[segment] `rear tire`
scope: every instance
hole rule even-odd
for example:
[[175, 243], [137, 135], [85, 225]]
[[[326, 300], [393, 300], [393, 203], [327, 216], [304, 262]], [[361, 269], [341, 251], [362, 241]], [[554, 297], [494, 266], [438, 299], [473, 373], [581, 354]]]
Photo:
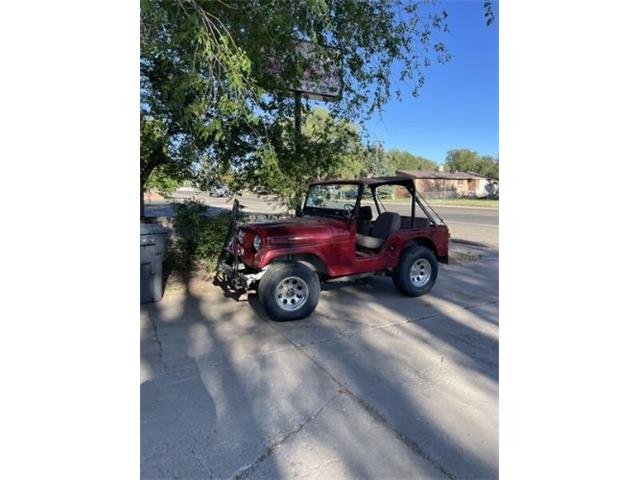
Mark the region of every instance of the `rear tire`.
[[293, 262], [278, 262], [269, 266], [266, 272], [258, 284], [258, 297], [266, 313], [273, 319], [279, 321], [297, 320], [309, 316], [315, 309], [318, 303], [321, 289], [319, 278], [316, 273], [301, 263]]
[[393, 282], [397, 289], [406, 296], [414, 297], [422, 295], [428, 292], [434, 286], [438, 273], [438, 262], [433, 252], [427, 248], [422, 246], [412, 246], [402, 252], [398, 265], [394, 271], [393, 276]]

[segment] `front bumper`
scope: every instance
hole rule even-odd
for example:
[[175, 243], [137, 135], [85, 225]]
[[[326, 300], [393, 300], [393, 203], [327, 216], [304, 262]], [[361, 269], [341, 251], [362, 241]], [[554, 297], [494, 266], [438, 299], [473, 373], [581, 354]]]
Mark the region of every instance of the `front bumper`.
[[[219, 266], [219, 273], [225, 275], [227, 281], [233, 285], [233, 287], [238, 288], [250, 289], [253, 285], [259, 281], [266, 272], [266, 268], [260, 271], [253, 273], [245, 273], [245, 268], [240, 268], [236, 271], [233, 266], [226, 263], [221, 263]], [[239, 264], [238, 267], [244, 267], [244, 264]]]

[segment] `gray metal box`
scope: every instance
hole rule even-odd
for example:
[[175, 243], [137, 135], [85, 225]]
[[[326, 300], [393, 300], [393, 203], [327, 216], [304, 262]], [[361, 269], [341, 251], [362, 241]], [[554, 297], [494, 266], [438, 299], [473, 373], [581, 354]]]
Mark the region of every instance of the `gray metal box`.
[[140, 224], [140, 303], [158, 302], [162, 297], [162, 263], [166, 252], [167, 238], [169, 230], [157, 224]]

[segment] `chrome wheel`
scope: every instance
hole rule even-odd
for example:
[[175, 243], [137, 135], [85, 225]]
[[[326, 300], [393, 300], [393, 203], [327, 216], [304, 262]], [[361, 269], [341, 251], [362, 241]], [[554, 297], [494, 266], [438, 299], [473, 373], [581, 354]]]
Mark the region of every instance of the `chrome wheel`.
[[277, 286], [275, 290], [275, 296], [277, 304], [284, 310], [289, 311], [295, 311], [302, 307], [307, 301], [309, 294], [309, 290], [306, 282], [299, 277], [291, 276], [283, 279]]
[[421, 287], [427, 284], [431, 276], [431, 265], [427, 259], [423, 258], [420, 258], [411, 265], [410, 272], [410, 280], [413, 285], [417, 287]]

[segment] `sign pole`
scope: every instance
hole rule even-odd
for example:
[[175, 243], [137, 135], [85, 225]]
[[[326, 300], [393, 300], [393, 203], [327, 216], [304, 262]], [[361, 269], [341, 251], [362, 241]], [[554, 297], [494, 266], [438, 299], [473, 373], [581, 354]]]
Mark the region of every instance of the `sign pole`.
[[301, 112], [302, 108], [301, 95], [300, 91], [294, 91], [295, 101], [295, 137], [296, 149], [298, 149], [299, 142], [301, 137]]

